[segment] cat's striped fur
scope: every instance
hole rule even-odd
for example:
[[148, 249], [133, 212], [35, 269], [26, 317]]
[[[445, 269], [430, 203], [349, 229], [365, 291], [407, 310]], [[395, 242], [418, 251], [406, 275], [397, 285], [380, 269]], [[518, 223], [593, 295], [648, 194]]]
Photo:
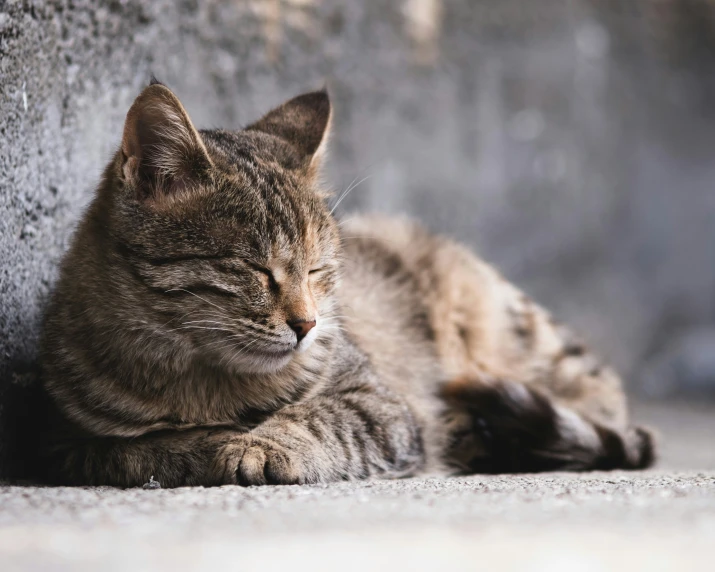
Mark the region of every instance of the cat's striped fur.
[[44, 385], [56, 407], [44, 448], [46, 478], [55, 483], [137, 486], [153, 475], [163, 486], [324, 482], [373, 476], [394, 477], [432, 472], [482, 472], [645, 467], [654, 459], [651, 438], [646, 431], [629, 427], [620, 379], [543, 310], [467, 250], [405, 221], [377, 218], [355, 219], [338, 228], [316, 180], [330, 122], [330, 104], [325, 90], [294, 98], [243, 131], [197, 131], [176, 97], [164, 86], [154, 82], [137, 98], [128, 115], [121, 147], [110, 163], [66, 257], [45, 322], [42, 357]]

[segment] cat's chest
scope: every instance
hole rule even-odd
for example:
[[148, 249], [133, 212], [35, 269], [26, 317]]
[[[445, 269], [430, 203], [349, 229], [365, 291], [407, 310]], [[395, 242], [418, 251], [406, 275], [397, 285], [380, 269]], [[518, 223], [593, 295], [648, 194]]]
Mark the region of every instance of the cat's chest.
[[176, 427], [189, 427], [205, 425], [232, 426], [251, 428], [284, 407], [304, 401], [321, 388], [328, 378], [326, 363], [319, 360], [301, 360], [282, 371], [270, 374], [245, 374], [198, 365], [188, 373], [184, 382], [173, 387], [166, 395], [166, 412]]

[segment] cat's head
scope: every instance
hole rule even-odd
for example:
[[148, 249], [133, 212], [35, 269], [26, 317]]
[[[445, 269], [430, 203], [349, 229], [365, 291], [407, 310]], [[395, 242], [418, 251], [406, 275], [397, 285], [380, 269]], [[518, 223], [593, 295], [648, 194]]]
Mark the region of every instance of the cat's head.
[[247, 371], [270, 372], [285, 366], [295, 355], [308, 349], [318, 337], [330, 335], [340, 246], [336, 224], [316, 180], [329, 129], [331, 108], [327, 91], [310, 92], [290, 100], [241, 131], [197, 130], [176, 96], [166, 86], [154, 82], [138, 96], [128, 113], [121, 148], [110, 170], [109, 229], [126, 262], [151, 300], [151, 304], [161, 315], [162, 324], [151, 324], [157, 335], [179, 335], [199, 351]]

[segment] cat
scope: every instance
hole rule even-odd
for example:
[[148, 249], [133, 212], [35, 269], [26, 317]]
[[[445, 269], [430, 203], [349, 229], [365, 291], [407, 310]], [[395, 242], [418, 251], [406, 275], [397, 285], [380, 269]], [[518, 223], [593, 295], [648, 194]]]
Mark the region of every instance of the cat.
[[357, 218], [337, 224], [318, 179], [332, 121], [327, 90], [297, 96], [242, 130], [197, 130], [175, 94], [154, 80], [138, 96], [127, 114], [121, 145], [108, 165], [64, 259], [44, 323], [41, 348], [42, 384], [54, 407], [42, 448], [44, 479], [54, 484], [138, 487], [153, 477], [162, 487], [323, 483], [340, 480], [421, 475], [636, 468], [648, 467], [654, 459], [653, 437], [647, 430], [629, 425], [625, 396], [618, 376], [545, 311], [468, 250], [407, 220], [378, 217]]

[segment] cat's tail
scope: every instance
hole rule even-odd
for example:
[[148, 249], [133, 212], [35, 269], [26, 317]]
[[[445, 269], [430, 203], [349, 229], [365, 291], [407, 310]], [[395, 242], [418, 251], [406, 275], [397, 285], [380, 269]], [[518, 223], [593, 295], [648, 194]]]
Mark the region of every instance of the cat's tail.
[[555, 403], [544, 394], [521, 383], [507, 382], [472, 383], [462, 381], [446, 384], [441, 394], [450, 407], [453, 419], [457, 419], [458, 430], [453, 432], [448, 461], [464, 472], [483, 473], [530, 472], [566, 470], [580, 471], [587, 470], [640, 469], [651, 466], [655, 460], [654, 438], [650, 431], [641, 427], [633, 427], [620, 431], [593, 422], [571, 409]]

